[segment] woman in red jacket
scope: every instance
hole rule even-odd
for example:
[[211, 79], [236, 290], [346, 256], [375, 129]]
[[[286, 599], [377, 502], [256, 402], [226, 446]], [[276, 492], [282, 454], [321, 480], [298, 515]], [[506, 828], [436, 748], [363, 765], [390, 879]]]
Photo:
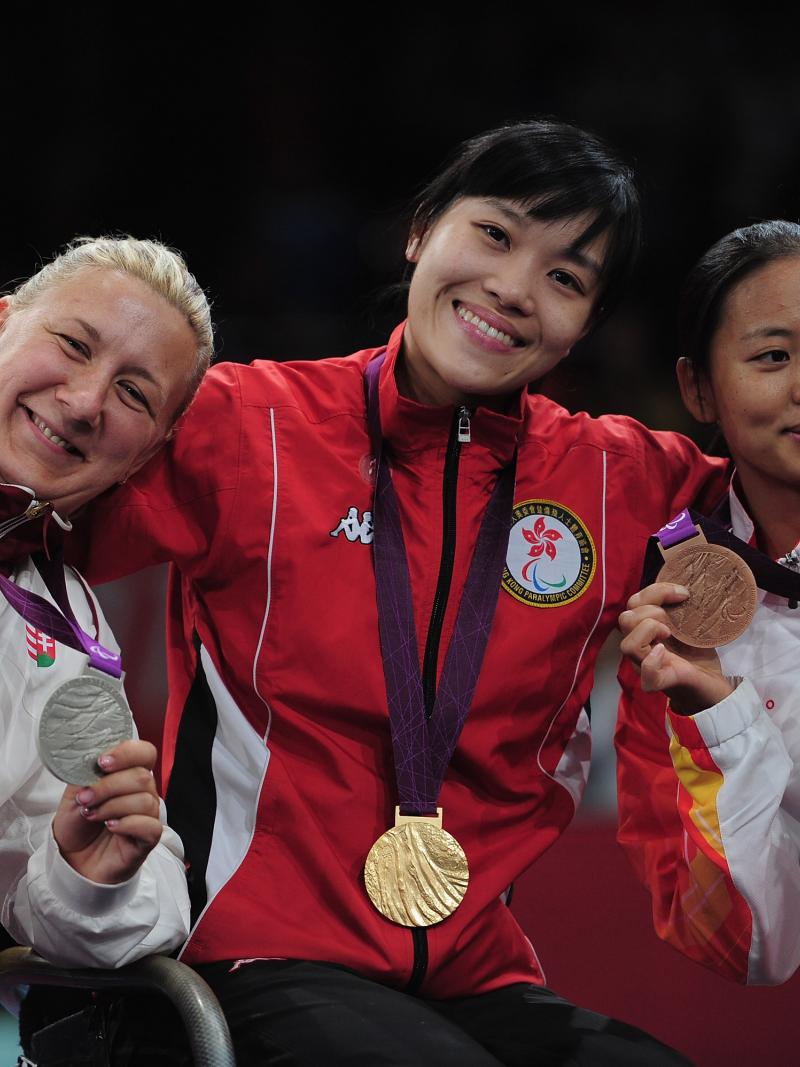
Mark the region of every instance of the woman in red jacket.
[[654, 434], [630, 419], [576, 417], [528, 389], [609, 312], [631, 268], [639, 239], [638, 203], [630, 172], [596, 138], [563, 123], [536, 121], [499, 129], [467, 143], [420, 197], [406, 253], [412, 265], [408, 317], [383, 348], [313, 363], [220, 365], [209, 378], [166, 454], [93, 510], [88, 573], [100, 581], [161, 560], [173, 560], [169, 641], [170, 701], [164, 742], [170, 822], [180, 831], [190, 865], [193, 928], [182, 957], [206, 975], [224, 1002], [239, 1056], [247, 1062], [380, 1064], [667, 1063], [680, 1059], [637, 1031], [567, 1004], [546, 989], [538, 958], [505, 903], [508, 887], [566, 828], [583, 793], [589, 758], [588, 700], [596, 656], [634, 584], [645, 538], [684, 498], [719, 480], [719, 468], [678, 435]]

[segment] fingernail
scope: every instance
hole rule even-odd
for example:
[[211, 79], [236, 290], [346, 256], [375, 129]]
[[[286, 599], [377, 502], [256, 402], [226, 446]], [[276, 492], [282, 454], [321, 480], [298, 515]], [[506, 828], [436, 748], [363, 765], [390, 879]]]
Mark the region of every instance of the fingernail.
[[93, 810], [92, 808], [85, 806], [80, 808], [80, 814], [85, 818], [91, 817]]
[[119, 825], [119, 819], [110, 819], [105, 821], [105, 827], [113, 828]]
[[89, 805], [95, 800], [95, 796], [92, 790], [87, 788], [82, 790], [76, 794], [76, 800], [83, 805]]
[[676, 584], [675, 587], [675, 591], [677, 594], [686, 596], [690, 595], [689, 589], [682, 585]]
[[102, 769], [107, 770], [113, 767], [114, 763], [113, 757], [109, 755], [103, 755], [99, 757], [97, 762]]

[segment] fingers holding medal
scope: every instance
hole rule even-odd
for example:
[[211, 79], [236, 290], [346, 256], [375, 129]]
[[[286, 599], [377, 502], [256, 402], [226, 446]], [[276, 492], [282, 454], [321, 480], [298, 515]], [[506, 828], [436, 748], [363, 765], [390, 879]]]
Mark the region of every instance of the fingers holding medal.
[[737, 554], [722, 546], [708, 543], [699, 528], [688, 522], [678, 543], [665, 545], [662, 536], [668, 527], [658, 533], [665, 561], [655, 583], [632, 596], [618, 622], [623, 636], [621, 650], [640, 671], [642, 688], [646, 691], [663, 691], [669, 698], [673, 709], [681, 714], [694, 714], [723, 700], [733, 689], [732, 682], [723, 675], [716, 648], [733, 641], [742, 634], [752, 620], [757, 606], [757, 587], [750, 568]]
[[90, 786], [67, 786], [53, 824], [53, 833], [62, 855], [75, 870], [92, 881], [109, 884], [125, 881], [135, 873], [147, 855], [159, 842], [163, 829], [160, 817], [160, 801], [152, 771], [156, 760], [156, 749], [150, 742], [139, 740], [127, 740], [100, 756], [100, 764], [105, 774]]

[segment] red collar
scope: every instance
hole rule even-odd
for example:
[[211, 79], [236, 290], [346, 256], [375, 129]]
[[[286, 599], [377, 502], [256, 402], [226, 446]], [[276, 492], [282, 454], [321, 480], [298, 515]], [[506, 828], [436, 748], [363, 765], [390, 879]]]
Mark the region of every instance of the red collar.
[[[393, 332], [386, 348], [386, 358], [381, 371], [379, 390], [382, 434], [390, 447], [394, 452], [413, 453], [446, 443], [455, 411], [453, 405], [437, 406], [423, 405], [400, 395], [397, 388], [395, 370], [402, 346], [402, 339], [405, 323], [401, 323]], [[502, 465], [509, 461], [520, 437], [526, 410], [525, 391], [521, 390], [511, 406], [512, 414], [501, 414], [479, 406], [471, 415], [471, 439], [492, 453]]]

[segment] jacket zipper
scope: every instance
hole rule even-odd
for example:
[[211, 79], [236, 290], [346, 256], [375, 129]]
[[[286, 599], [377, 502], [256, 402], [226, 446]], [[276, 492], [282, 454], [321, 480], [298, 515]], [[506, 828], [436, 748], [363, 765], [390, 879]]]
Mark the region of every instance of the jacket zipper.
[[24, 513], [7, 520], [0, 524], [0, 539], [17, 527], [31, 520], [36, 518], [50, 506], [48, 502], [41, 502], [35, 499], [28, 505]]
[[[438, 659], [442, 628], [450, 591], [455, 553], [457, 484], [461, 446], [471, 440], [470, 410], [462, 405], [455, 412], [448, 441], [443, 472], [443, 529], [439, 573], [431, 613], [423, 661], [422, 675], [423, 693], [426, 718], [430, 720], [435, 704]], [[412, 928], [413, 964], [406, 992], [415, 993], [424, 981], [428, 965], [427, 928]]]
[[422, 669], [423, 693], [426, 718], [430, 720], [435, 702], [438, 658], [441, 633], [449, 595], [454, 561], [456, 536], [456, 507], [457, 483], [461, 446], [471, 440], [470, 410], [462, 406], [455, 413], [448, 442], [443, 473], [443, 525], [441, 557], [437, 584], [431, 612]]

